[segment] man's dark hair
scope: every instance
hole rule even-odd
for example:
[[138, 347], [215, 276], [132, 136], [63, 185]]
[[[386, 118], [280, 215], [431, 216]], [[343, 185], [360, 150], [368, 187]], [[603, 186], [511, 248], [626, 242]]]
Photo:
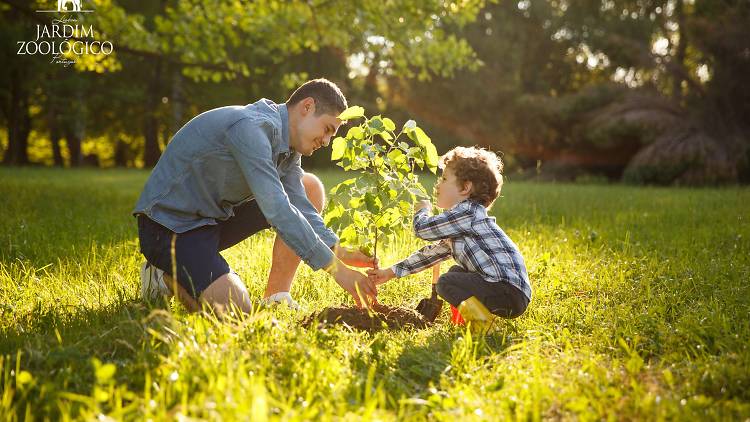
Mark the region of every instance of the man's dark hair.
[[312, 97], [315, 102], [315, 117], [324, 114], [330, 114], [336, 116], [342, 112], [348, 107], [346, 98], [336, 84], [324, 78], [309, 80], [295, 90], [286, 102], [288, 107], [293, 106], [308, 97]]

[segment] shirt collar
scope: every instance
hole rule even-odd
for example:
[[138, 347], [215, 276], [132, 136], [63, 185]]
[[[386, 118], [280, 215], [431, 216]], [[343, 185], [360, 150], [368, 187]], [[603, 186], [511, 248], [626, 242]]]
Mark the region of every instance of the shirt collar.
[[291, 152], [289, 136], [289, 120], [288, 109], [286, 103], [279, 104], [279, 111], [281, 119], [282, 127], [281, 139], [280, 152]]
[[476, 213], [477, 211], [481, 215], [488, 216], [486, 207], [482, 204], [475, 200], [471, 198], [466, 199], [461, 201], [454, 206], [454, 208], [459, 206], [463, 204], [467, 207], [471, 209]]

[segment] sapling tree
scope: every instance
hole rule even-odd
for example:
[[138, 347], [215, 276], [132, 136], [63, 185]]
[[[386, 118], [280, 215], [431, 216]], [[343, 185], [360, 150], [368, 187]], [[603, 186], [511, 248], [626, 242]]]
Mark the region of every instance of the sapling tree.
[[416, 168], [423, 169], [436, 173], [438, 161], [437, 151], [430, 138], [413, 120], [407, 121], [397, 133], [395, 123], [389, 118], [380, 116], [366, 117], [364, 108], [354, 105], [341, 113], [338, 118], [345, 121], [362, 120], [360, 124], [350, 128], [345, 136], [335, 138], [332, 143], [332, 160], [347, 172], [354, 172], [358, 174], [338, 184], [330, 190], [330, 199], [326, 208], [325, 219], [327, 225], [339, 233], [342, 245], [358, 248], [370, 256], [377, 257], [378, 248], [386, 246], [407, 228], [411, 219], [414, 200], [429, 198], [425, 189], [419, 182]]

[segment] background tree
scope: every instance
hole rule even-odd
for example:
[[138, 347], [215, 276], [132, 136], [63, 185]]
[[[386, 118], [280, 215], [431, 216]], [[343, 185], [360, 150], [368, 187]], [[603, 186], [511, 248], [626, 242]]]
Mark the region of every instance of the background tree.
[[[426, 120], [438, 144], [473, 143], [504, 151], [511, 168], [534, 167], [538, 161], [552, 178], [570, 178], [587, 171], [638, 182], [673, 183], [707, 183], [746, 180], [750, 133], [737, 112], [746, 108], [747, 89], [738, 73], [748, 70], [747, 37], [740, 35], [749, 22], [746, 2], [662, 1], [501, 2], [487, 5], [464, 33], [484, 65], [477, 73], [460, 71], [455, 79], [441, 78], [420, 84], [401, 77], [389, 78], [389, 99]], [[724, 78], [723, 73], [739, 72]]]
[[[306, 72], [288, 71], [288, 64], [310, 56], [336, 57], [340, 69], [346, 69], [346, 61], [351, 55], [376, 53], [389, 63], [392, 72], [407, 74], [448, 74], [457, 68], [474, 63], [473, 52], [463, 40], [440, 29], [446, 21], [461, 25], [471, 20], [484, 2], [475, 0], [465, 2], [459, 7], [438, 0], [424, 1], [418, 8], [406, 2], [261, 1], [254, 2], [206, 0], [165, 0], [149, 3], [130, 1], [93, 0], [86, 4], [96, 12], [77, 15], [81, 23], [94, 25], [96, 39], [113, 41], [116, 53], [107, 57], [86, 56], [77, 61], [76, 70], [92, 73], [86, 77], [97, 78], [108, 72], [131, 72], [139, 75], [139, 83], [127, 87], [143, 92], [138, 107], [140, 124], [130, 120], [122, 126], [141, 126], [144, 149], [143, 161], [146, 166], [154, 165], [160, 153], [160, 145], [166, 142], [175, 119], [182, 120], [183, 112], [201, 101], [179, 95], [180, 100], [169, 103], [169, 98], [182, 91], [186, 80], [198, 84], [197, 97], [215, 92], [213, 85], [231, 80], [226, 91], [245, 93], [243, 104], [263, 95], [286, 91], [304, 79]], [[14, 0], [3, 0], [3, 21], [15, 19], [19, 32], [4, 39], [14, 46], [16, 40], [28, 39], [37, 23], [50, 23], [35, 15], [34, 9], [49, 9], [48, 2], [21, 3]], [[409, 41], [416, 34], [431, 33], [421, 44], [428, 48], [415, 48]], [[9, 73], [4, 79], [4, 86], [22, 88]], [[15, 135], [9, 139], [9, 147], [26, 151]], [[15, 98], [10, 102], [18, 109], [28, 109], [23, 102]], [[68, 133], [74, 142], [84, 128]], [[8, 54], [11, 61], [22, 62], [27, 58]], [[133, 95], [126, 95], [123, 104], [134, 100]], [[109, 79], [113, 82], [126, 81], [126, 77]], [[85, 99], [84, 106], [98, 102]], [[114, 103], [121, 100], [109, 95]], [[118, 91], [112, 85], [107, 91]]]
[[[1, 123], [5, 129], [4, 162], [22, 164], [37, 160], [27, 154], [30, 133], [46, 133], [53, 139], [51, 164], [74, 155], [79, 140], [87, 154], [94, 147], [107, 164], [152, 166], [175, 130], [190, 117], [209, 108], [229, 104], [245, 104], [263, 96], [282, 101], [294, 87], [309, 77], [326, 76], [342, 85], [351, 101], [403, 121], [414, 115], [433, 136], [440, 150], [456, 144], [477, 144], [504, 152], [508, 170], [540, 169], [549, 177], [570, 179], [589, 173], [645, 183], [706, 183], [750, 180], [750, 130], [743, 116], [747, 115], [749, 90], [744, 81], [750, 61], [748, 37], [743, 36], [750, 21], [747, 1], [670, 0], [546, 1], [379, 1], [345, 2], [333, 0], [302, 1], [170, 0], [146, 3], [129, 0], [91, 0], [84, 3], [96, 11], [77, 17], [96, 28], [96, 37], [114, 42], [115, 54], [105, 57], [80, 57], [73, 72], [53, 68], [38, 57], [15, 55], [15, 41], [32, 38], [36, 23], [50, 23], [34, 9], [50, 9], [49, 1], [0, 0], [3, 54], [9, 64], [0, 71]], [[77, 92], [71, 107], [50, 101], [58, 92]], [[72, 120], [60, 115], [60, 107], [81, 116], [73, 128], [63, 126]], [[326, 160], [316, 157], [305, 164], [326, 165]]]

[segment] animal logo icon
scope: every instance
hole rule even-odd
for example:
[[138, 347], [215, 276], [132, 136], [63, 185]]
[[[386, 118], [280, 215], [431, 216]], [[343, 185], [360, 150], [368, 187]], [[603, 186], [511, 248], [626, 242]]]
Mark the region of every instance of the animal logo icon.
[[[81, 10], [81, 0], [58, 0], [58, 11], [60, 12], [71, 11], [76, 12], [80, 12]], [[68, 4], [72, 4], [72, 10], [68, 10]]]

